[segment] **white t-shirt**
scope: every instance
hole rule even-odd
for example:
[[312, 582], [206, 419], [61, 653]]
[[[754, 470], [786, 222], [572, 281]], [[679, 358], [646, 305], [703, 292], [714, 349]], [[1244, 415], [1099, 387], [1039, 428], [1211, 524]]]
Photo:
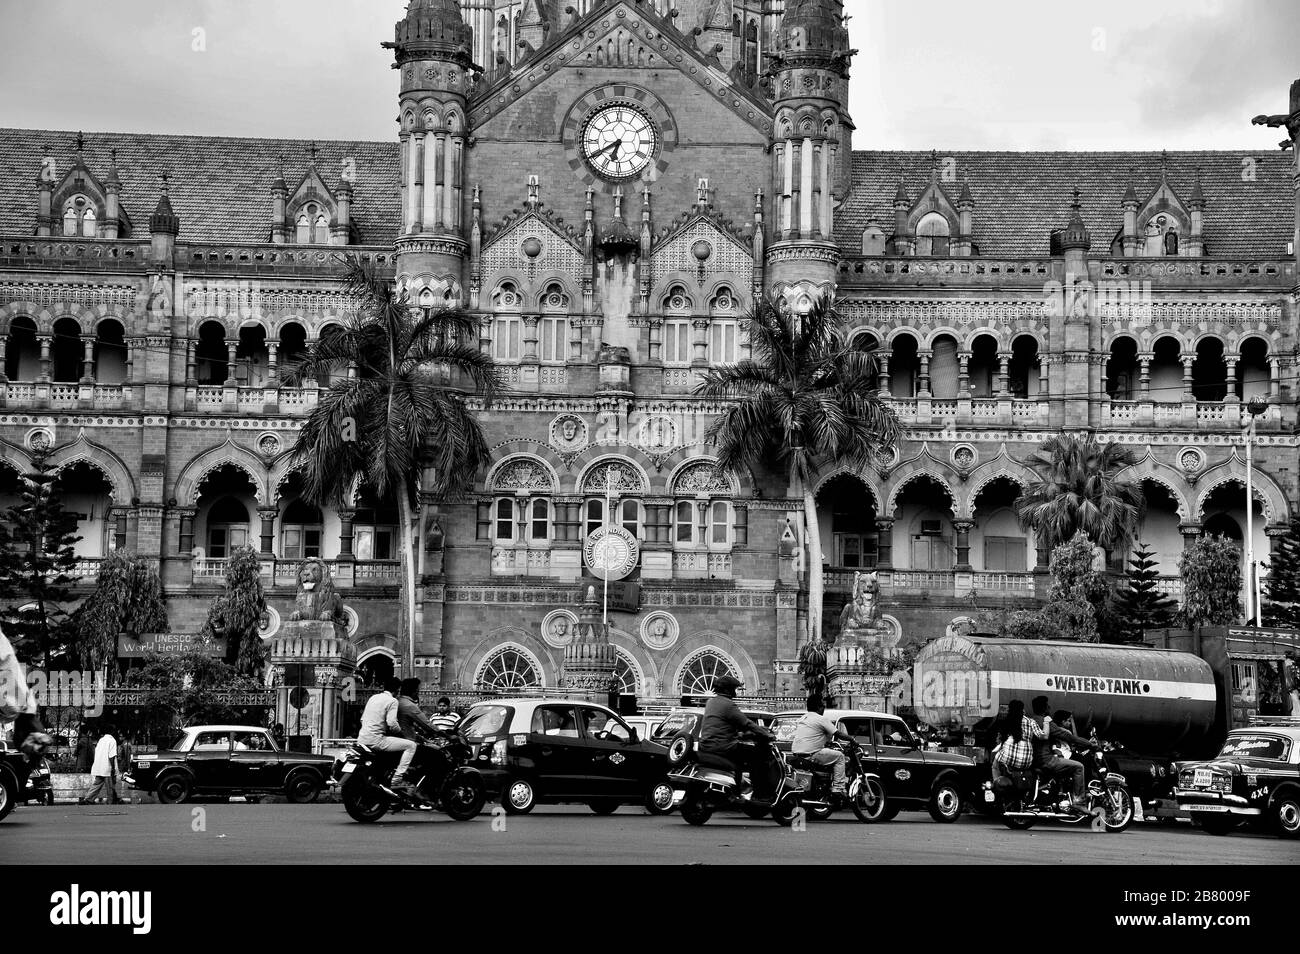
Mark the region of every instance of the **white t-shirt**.
[[114, 774], [113, 766], [118, 754], [116, 741], [112, 735], [106, 733], [100, 739], [96, 746], [94, 759], [91, 771], [92, 776], [101, 777], [107, 777]]

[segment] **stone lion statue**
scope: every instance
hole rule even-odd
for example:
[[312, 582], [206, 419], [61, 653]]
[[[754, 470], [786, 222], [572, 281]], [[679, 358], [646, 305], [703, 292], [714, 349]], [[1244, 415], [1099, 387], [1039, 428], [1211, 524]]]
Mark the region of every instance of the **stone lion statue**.
[[879, 595], [879, 585], [876, 572], [872, 571], [868, 574], [855, 572], [852, 598], [844, 607], [841, 614], [841, 631], [856, 629], [871, 629], [878, 625], [880, 616]]
[[345, 621], [342, 600], [335, 590], [328, 566], [320, 559], [313, 558], [303, 561], [298, 570], [294, 610], [290, 616], [291, 621], [329, 621], [338, 624]]

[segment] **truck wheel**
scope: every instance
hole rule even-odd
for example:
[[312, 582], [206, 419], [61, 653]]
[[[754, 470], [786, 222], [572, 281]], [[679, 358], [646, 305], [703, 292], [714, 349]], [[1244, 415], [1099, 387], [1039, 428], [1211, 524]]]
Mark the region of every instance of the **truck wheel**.
[[1292, 839], [1300, 838], [1300, 797], [1291, 791], [1276, 799], [1272, 809], [1273, 819], [1279, 833], [1282, 837]]
[[185, 775], [178, 773], [172, 773], [163, 777], [159, 782], [156, 790], [159, 802], [163, 804], [176, 804], [183, 803], [189, 799], [191, 792], [190, 780]]
[[949, 779], [938, 783], [933, 791], [927, 807], [929, 814], [934, 821], [942, 823], [951, 823], [957, 821], [962, 811], [962, 802], [960, 792], [956, 784]]
[[1229, 814], [1220, 815], [1206, 815], [1206, 817], [1196, 819], [1196, 824], [1209, 834], [1219, 836], [1228, 834], [1238, 826], [1238, 820]]

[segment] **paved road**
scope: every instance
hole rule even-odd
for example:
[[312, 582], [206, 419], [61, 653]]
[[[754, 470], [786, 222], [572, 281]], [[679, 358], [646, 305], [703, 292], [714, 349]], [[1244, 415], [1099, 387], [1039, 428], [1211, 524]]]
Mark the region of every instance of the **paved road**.
[[1173, 827], [1136, 825], [1120, 836], [1046, 825], [1018, 833], [976, 815], [949, 826], [933, 823], [925, 813], [904, 812], [890, 823], [863, 826], [849, 813], [798, 831], [721, 814], [700, 829], [686, 825], [678, 814], [655, 818], [630, 807], [601, 818], [580, 807], [541, 807], [524, 817], [484, 815], [470, 822], [455, 822], [442, 815], [396, 815], [368, 827], [352, 822], [340, 805], [233, 804], [163, 805], [18, 807], [0, 826], [4, 857], [38, 863], [89, 864], [241, 863], [372, 864], [381, 853], [389, 862], [455, 864], [502, 863], [717, 864], [843, 863], [1010, 864], [1027, 862], [1089, 864], [1294, 864], [1300, 861], [1300, 845], [1267, 835], [1241, 834], [1215, 838], [1184, 824]]

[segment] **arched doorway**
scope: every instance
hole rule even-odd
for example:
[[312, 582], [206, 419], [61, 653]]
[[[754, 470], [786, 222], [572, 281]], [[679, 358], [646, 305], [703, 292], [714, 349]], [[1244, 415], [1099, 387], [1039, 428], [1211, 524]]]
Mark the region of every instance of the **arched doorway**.
[[854, 569], [875, 567], [877, 560], [876, 506], [870, 491], [860, 479], [850, 474], [840, 474], [827, 481], [818, 492], [816, 498], [823, 560], [832, 567]]

